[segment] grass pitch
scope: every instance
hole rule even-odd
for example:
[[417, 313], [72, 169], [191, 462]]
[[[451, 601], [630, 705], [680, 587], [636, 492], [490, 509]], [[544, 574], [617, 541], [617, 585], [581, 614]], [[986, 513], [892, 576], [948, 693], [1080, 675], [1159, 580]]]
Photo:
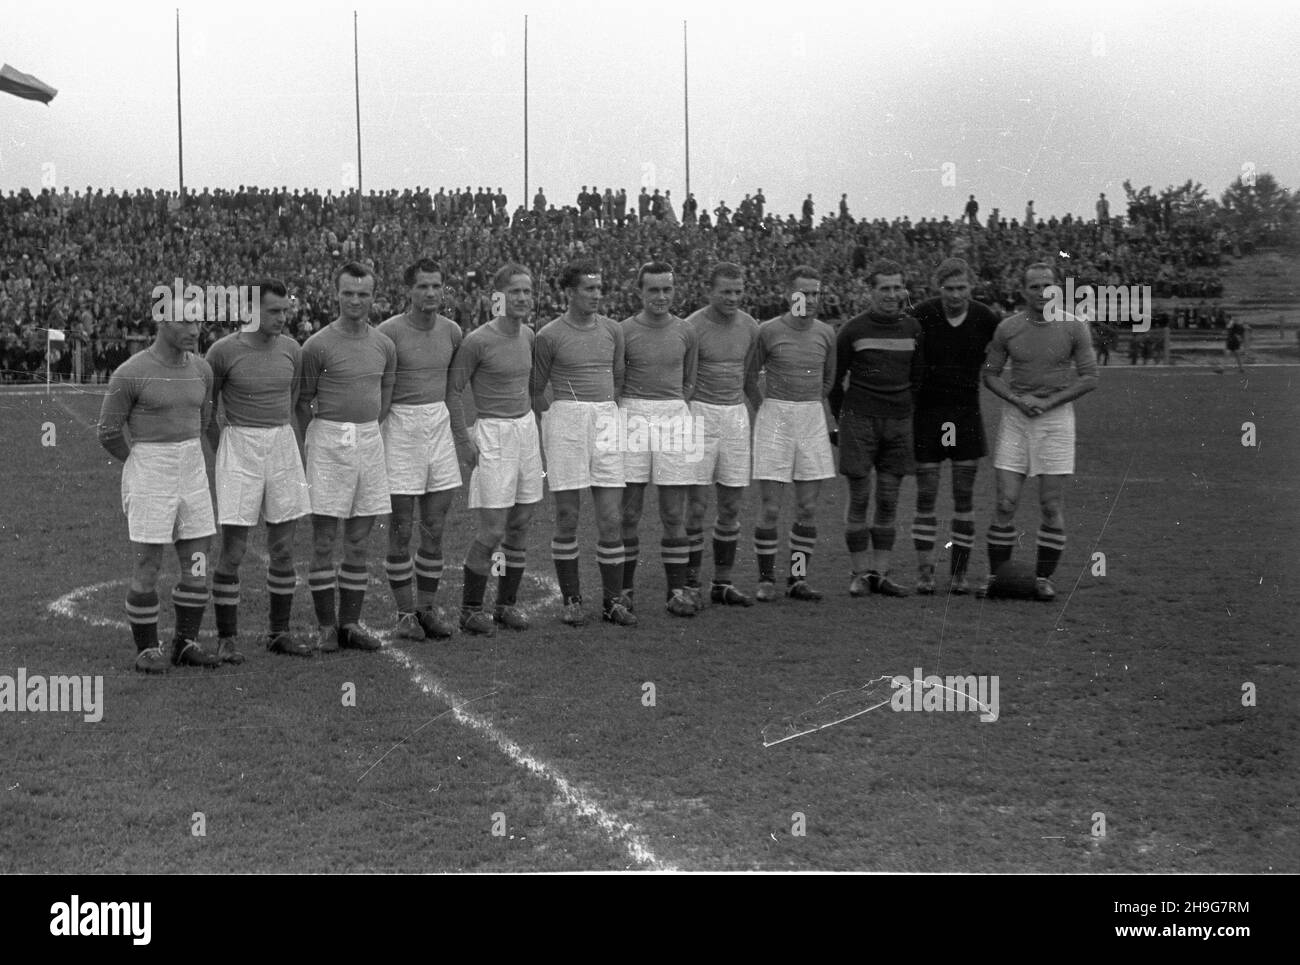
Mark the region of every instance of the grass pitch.
[[[253, 650], [267, 612], [259, 534], [244, 565], [241, 623], [248, 660], [242, 667], [145, 678], [131, 671], [133, 649], [121, 610], [130, 558], [118, 493], [120, 470], [93, 440], [100, 397], [92, 391], [0, 392], [0, 578], [7, 615], [0, 629], [0, 673], [103, 675], [104, 720], [86, 724], [80, 714], [0, 712], [0, 872], [522, 871], [625, 868], [1109, 872], [1300, 871], [1296, 810], [1297, 662], [1294, 645], [1300, 444], [1295, 415], [1297, 368], [1255, 368], [1244, 377], [1201, 370], [1129, 370], [1103, 369], [1100, 390], [1078, 402], [1078, 472], [1067, 487], [1067, 536], [1055, 604], [963, 598], [849, 599], [841, 480], [824, 491], [811, 581], [828, 595], [819, 606], [788, 601], [677, 620], [664, 613], [655, 513], [642, 523], [638, 629], [562, 627], [552, 588], [549, 502], [534, 520], [524, 596], [535, 617], [529, 633], [401, 646], [401, 655], [343, 653], [305, 661]], [[910, 675], [997, 677], [998, 720], [985, 723], [977, 712], [897, 712], [888, 705], [768, 748], [763, 735], [791, 733], [786, 721], [832, 721], [823, 697], [853, 714], [856, 689], [884, 675]], [[459, 566], [473, 530], [461, 496], [447, 528], [444, 605], [459, 601]], [[383, 630], [394, 622], [381, 566], [386, 532], [376, 527], [365, 622]], [[910, 583], [912, 483], [904, 484], [895, 572]], [[976, 576], [982, 574], [993, 475], [985, 464], [977, 492]], [[737, 582], [752, 590], [754, 492], [745, 509]], [[1037, 513], [1032, 487], [1021, 501], [1019, 558], [1032, 558]], [[582, 576], [590, 597], [598, 584], [589, 519]], [[313, 621], [304, 579], [295, 601], [295, 629], [305, 632]], [[165, 597], [178, 572], [172, 559], [160, 585]], [[308, 526], [299, 530], [299, 560], [308, 558]], [[997, 401], [986, 395], [986, 424], [994, 426]]]

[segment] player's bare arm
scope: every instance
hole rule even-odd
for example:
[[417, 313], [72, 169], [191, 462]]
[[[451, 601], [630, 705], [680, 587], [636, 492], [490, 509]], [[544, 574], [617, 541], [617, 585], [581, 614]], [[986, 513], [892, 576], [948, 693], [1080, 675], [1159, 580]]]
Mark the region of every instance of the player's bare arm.
[[110, 385], [97, 428], [97, 437], [100, 445], [119, 461], [125, 462], [129, 457], [131, 449], [124, 428], [130, 409], [130, 402], [122, 385]]

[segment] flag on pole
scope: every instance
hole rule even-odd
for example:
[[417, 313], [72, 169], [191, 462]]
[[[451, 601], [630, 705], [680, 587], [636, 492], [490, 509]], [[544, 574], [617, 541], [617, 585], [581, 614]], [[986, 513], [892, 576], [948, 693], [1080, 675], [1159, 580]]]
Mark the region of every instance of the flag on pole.
[[34, 77], [17, 70], [6, 63], [0, 69], [0, 90], [22, 98], [40, 101], [48, 105], [57, 94], [57, 90]]
[[54, 342], [62, 342], [66, 340], [65, 332], [62, 330], [49, 329], [48, 331], [49, 341]]

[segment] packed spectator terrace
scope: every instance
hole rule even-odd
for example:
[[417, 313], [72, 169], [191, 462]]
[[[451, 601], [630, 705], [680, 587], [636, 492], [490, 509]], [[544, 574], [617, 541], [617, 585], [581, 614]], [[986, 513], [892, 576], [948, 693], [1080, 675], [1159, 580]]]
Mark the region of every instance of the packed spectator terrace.
[[[977, 274], [976, 297], [1009, 311], [1016, 304], [1022, 267], [1047, 255], [1079, 284], [1151, 285], [1156, 298], [1215, 299], [1221, 292], [1218, 265], [1231, 244], [1223, 233], [1110, 217], [1104, 224], [1067, 215], [1023, 224], [992, 212], [983, 223], [937, 219], [854, 220], [842, 198], [837, 211], [816, 220], [810, 195], [798, 216], [767, 213], [760, 188], [732, 209], [721, 203], [711, 212], [699, 211], [692, 195], [678, 213], [669, 194], [584, 189], [574, 203], [556, 203], [539, 190], [529, 206], [510, 208], [500, 189], [373, 191], [363, 197], [359, 219], [356, 193], [241, 187], [237, 190], [170, 191], [11, 191], [0, 199], [0, 367], [4, 381], [45, 379], [47, 328], [67, 330], [69, 341], [55, 344], [50, 360], [54, 376], [99, 381], [152, 337], [151, 292], [159, 284], [242, 285], [269, 274], [286, 280], [299, 303], [289, 330], [300, 341], [338, 315], [332, 280], [337, 265], [356, 258], [375, 265], [379, 281], [375, 302], [376, 321], [404, 308], [401, 269], [423, 255], [443, 263], [448, 291], [447, 312], [468, 331], [490, 317], [488, 280], [503, 261], [519, 261], [536, 271], [537, 319], [546, 320], [565, 309], [555, 279], [564, 263], [583, 255], [600, 264], [607, 291], [604, 313], [620, 319], [640, 309], [634, 283], [637, 266], [650, 259], [666, 259], [677, 268], [679, 310], [683, 315], [705, 303], [707, 271], [716, 261], [733, 261], [747, 268], [748, 311], [761, 320], [785, 310], [779, 279], [790, 265], [808, 263], [820, 267], [824, 281], [823, 317], [834, 323], [866, 309], [869, 263], [886, 257], [904, 264], [913, 300], [932, 295], [931, 272], [945, 256], [964, 257]], [[1214, 325], [1222, 313], [1200, 306], [1174, 323]], [[215, 326], [204, 332], [202, 348], [224, 333]]]

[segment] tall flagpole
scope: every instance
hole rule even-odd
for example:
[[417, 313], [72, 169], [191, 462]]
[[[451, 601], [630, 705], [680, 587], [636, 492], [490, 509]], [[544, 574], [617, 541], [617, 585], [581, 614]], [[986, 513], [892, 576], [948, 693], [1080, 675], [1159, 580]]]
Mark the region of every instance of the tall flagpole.
[[686, 196], [684, 200], [688, 202], [691, 196], [690, 185], [690, 153], [689, 130], [689, 89], [688, 56], [687, 21], [683, 20], [683, 58], [684, 80], [684, 113], [685, 135], [685, 162]]
[[524, 191], [522, 200], [526, 211], [531, 209], [531, 202], [529, 194], [529, 137], [528, 114], [528, 15], [525, 15], [524, 22]]
[[179, 8], [176, 8], [176, 62], [177, 96], [178, 148], [178, 160], [180, 195], [182, 206], [185, 198], [183, 163], [183, 137], [181, 95], [181, 65], [180, 42]]
[[361, 227], [362, 211], [361, 207], [362, 185], [361, 125], [361, 120], [359, 94], [359, 57], [357, 13], [354, 9], [354, 85], [356, 109], [357, 151], [357, 191], [356, 210], [357, 228], [359, 234]]

